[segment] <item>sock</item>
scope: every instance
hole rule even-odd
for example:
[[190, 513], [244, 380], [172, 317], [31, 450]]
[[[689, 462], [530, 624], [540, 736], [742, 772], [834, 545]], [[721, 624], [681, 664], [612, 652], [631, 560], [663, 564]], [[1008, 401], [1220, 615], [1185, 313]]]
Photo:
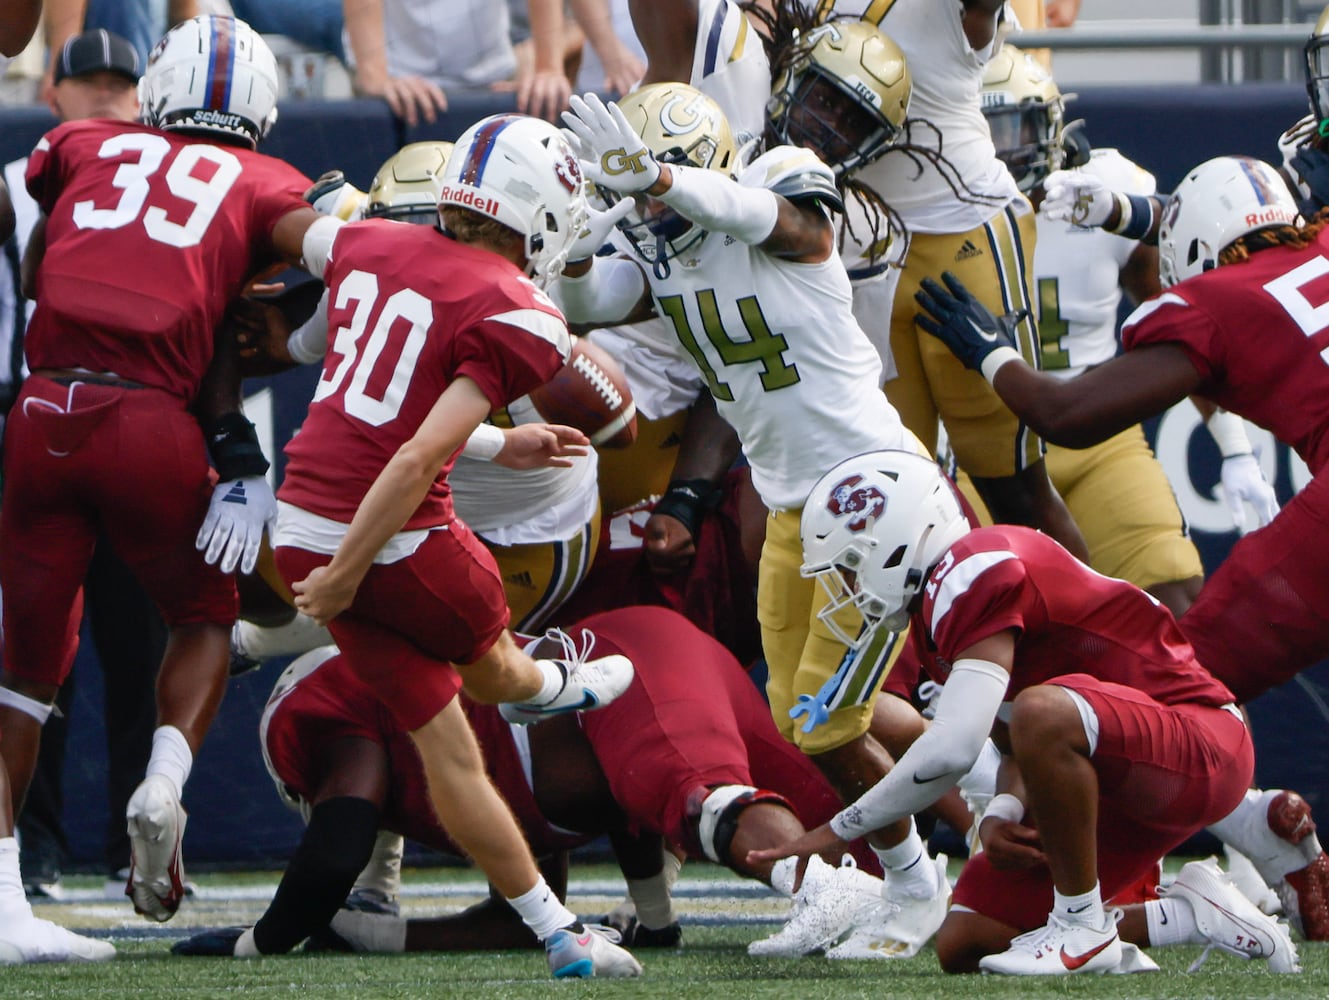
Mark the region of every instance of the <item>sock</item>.
[[1191, 907], [1181, 899], [1161, 899], [1144, 902], [1144, 906], [1150, 945], [1156, 947], [1190, 943], [1202, 943], [1205, 939], [1200, 935]]
[[1094, 886], [1083, 894], [1067, 895], [1054, 888], [1054, 902], [1052, 913], [1067, 922], [1099, 929], [1106, 925], [1107, 919], [1102, 901], [1099, 883], [1095, 882]]
[[638, 920], [644, 927], [655, 930], [665, 928], [674, 923], [677, 919], [673, 909], [669, 883], [669, 871], [665, 869], [655, 876], [642, 879], [626, 879], [629, 895], [634, 903]]
[[575, 915], [563, 905], [547, 884], [543, 877], [539, 876], [535, 885], [525, 893], [507, 900], [542, 942], [559, 929], [579, 924]]
[[154, 732], [150, 759], [146, 771], [146, 775], [160, 775], [171, 781], [178, 797], [182, 796], [183, 786], [187, 780], [192, 767], [192, 752], [182, 732], [173, 726], [159, 726]]
[[555, 700], [563, 691], [566, 686], [568, 673], [565, 666], [561, 661], [544, 659], [536, 659], [535, 664], [540, 671], [543, 679], [542, 689], [527, 703], [537, 706], [547, 705]]
[[13, 835], [0, 839], [0, 913], [6, 914], [6, 918], [23, 915], [30, 915], [31, 911], [23, 888], [19, 864], [19, 846]]
[[914, 822], [911, 817], [909, 834], [899, 845], [889, 848], [872, 847], [885, 869], [890, 893], [919, 898], [932, 898], [939, 890], [937, 874]]

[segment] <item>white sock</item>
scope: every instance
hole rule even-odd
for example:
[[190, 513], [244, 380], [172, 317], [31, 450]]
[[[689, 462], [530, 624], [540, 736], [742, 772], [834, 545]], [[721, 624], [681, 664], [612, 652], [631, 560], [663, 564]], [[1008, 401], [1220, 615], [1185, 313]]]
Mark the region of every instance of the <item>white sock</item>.
[[535, 664], [541, 673], [543, 681], [541, 689], [528, 703], [533, 705], [540, 706], [546, 705], [553, 701], [563, 692], [567, 682], [567, 669], [560, 661], [544, 659], [536, 659]]
[[0, 914], [4, 914], [6, 919], [26, 915], [31, 916], [31, 911], [23, 887], [19, 864], [19, 845], [13, 835], [0, 839]]
[[1192, 908], [1183, 900], [1170, 898], [1145, 901], [1144, 906], [1150, 945], [1157, 947], [1190, 943], [1201, 943], [1205, 940], [1199, 934]]
[[173, 784], [177, 797], [182, 796], [183, 788], [192, 768], [192, 752], [182, 732], [175, 727], [167, 725], [158, 727], [154, 732], [150, 759], [146, 771], [147, 776], [158, 775], [165, 777]]
[[911, 817], [909, 835], [899, 845], [889, 848], [872, 847], [883, 866], [890, 893], [918, 898], [932, 898], [939, 890], [937, 874], [914, 822]]
[[1085, 893], [1073, 895], [1065, 895], [1054, 887], [1054, 904], [1052, 913], [1064, 921], [1098, 929], [1104, 928], [1107, 920], [1101, 896], [1099, 883], [1096, 881], [1093, 887]]
[[508, 898], [509, 902], [542, 942], [556, 931], [578, 922], [577, 917], [563, 905], [541, 875], [532, 889], [518, 897]]
[[243, 620], [237, 622], [233, 628], [231, 641], [234, 648], [253, 659], [260, 660], [281, 656], [298, 655], [333, 642], [330, 632], [311, 618], [298, 612], [292, 621], [284, 625], [269, 627], [260, 626]]

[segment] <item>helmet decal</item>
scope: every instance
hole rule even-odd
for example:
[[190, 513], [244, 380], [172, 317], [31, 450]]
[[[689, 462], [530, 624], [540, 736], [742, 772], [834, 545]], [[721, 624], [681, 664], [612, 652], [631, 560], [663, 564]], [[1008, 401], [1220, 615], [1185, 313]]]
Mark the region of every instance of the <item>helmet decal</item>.
[[520, 118], [515, 115], [500, 115], [487, 122], [477, 133], [458, 178], [461, 183], [477, 187], [481, 183], [488, 160], [498, 136], [508, 125]]
[[233, 18], [223, 17], [213, 17], [211, 26], [213, 43], [210, 49], [207, 71], [209, 107], [219, 110], [229, 108], [231, 86], [234, 78], [235, 48], [235, 22]]
[[709, 100], [703, 93], [692, 94], [680, 93], [672, 96], [662, 104], [659, 114], [659, 122], [662, 129], [667, 135], [684, 135], [695, 130], [705, 122], [714, 129], [714, 122], [708, 108]]
[[852, 532], [860, 532], [883, 515], [887, 506], [887, 497], [874, 485], [862, 486], [863, 476], [855, 474], [846, 478], [832, 488], [827, 503], [827, 509], [837, 517], [851, 517], [845, 526]]

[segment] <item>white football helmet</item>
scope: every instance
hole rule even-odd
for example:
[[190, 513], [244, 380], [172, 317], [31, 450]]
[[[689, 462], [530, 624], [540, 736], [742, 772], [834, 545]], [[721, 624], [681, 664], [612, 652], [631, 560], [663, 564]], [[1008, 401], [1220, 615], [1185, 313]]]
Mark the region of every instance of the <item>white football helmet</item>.
[[1241, 156], [1215, 157], [1192, 169], [1175, 190], [1163, 214], [1159, 231], [1159, 279], [1165, 288], [1218, 266], [1219, 253], [1236, 240], [1262, 228], [1296, 224], [1299, 212], [1295, 200], [1275, 168], [1261, 160]]
[[586, 185], [576, 155], [561, 131], [547, 121], [516, 114], [499, 114], [478, 121], [457, 140], [444, 172], [439, 206], [460, 206], [498, 221], [524, 236], [527, 273], [544, 289], [561, 274], [571, 247], [587, 221]]
[[143, 122], [161, 129], [190, 131], [235, 139], [253, 148], [266, 135], [277, 118], [278, 75], [275, 57], [266, 42], [245, 22], [233, 17], [206, 15], [184, 21], [172, 28], [154, 47], [139, 86]]
[[[971, 527], [953, 488], [936, 463], [915, 453], [896, 449], [862, 454], [839, 464], [815, 483], [803, 509], [800, 528], [803, 548], [802, 576], [818, 579], [830, 598], [818, 616], [838, 639], [857, 649], [881, 626], [896, 632], [908, 625], [909, 605], [949, 546], [968, 533]], [[855, 636], [835, 617], [850, 605], [859, 611], [865, 627]]]

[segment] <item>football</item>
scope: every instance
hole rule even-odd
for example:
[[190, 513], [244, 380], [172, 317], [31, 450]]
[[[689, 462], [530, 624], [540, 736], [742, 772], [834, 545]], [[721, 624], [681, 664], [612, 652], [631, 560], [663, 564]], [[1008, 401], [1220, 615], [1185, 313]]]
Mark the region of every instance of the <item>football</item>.
[[568, 361], [552, 380], [530, 393], [529, 400], [543, 422], [569, 425], [582, 430], [597, 448], [626, 448], [635, 440], [637, 432], [635, 404], [624, 373], [610, 354], [585, 338], [574, 338], [572, 351]]

